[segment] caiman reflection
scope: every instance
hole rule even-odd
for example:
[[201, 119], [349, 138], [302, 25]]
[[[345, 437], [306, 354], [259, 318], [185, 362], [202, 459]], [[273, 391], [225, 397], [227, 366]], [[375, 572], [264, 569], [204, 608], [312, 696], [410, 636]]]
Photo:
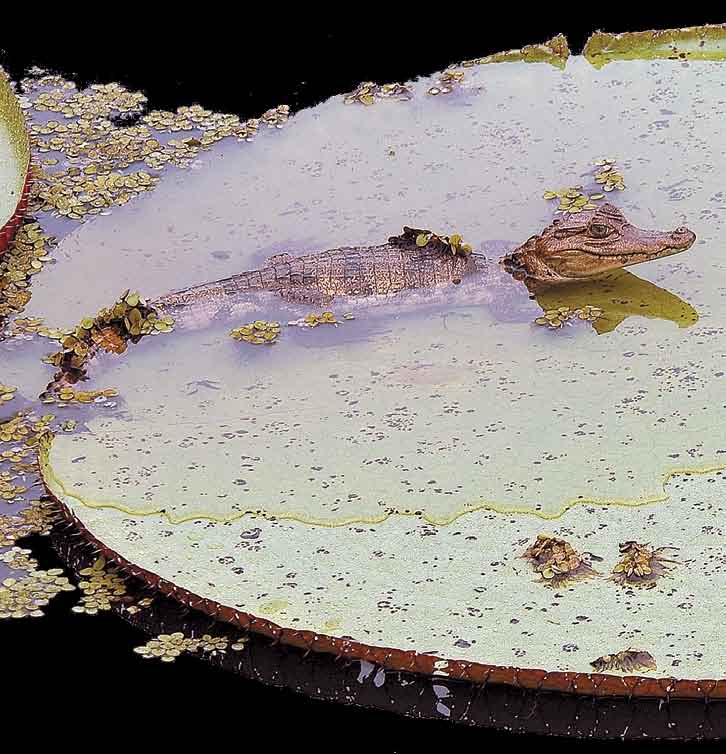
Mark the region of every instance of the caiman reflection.
[[699, 318], [697, 311], [688, 303], [672, 293], [623, 269], [619, 269], [586, 279], [572, 281], [567, 285], [536, 286], [524, 281], [530, 287], [534, 298], [543, 311], [566, 307], [571, 310], [581, 309], [586, 306], [596, 307], [604, 313], [591, 322], [593, 328], [599, 335], [611, 332], [630, 316], [636, 316], [671, 321], [683, 329], [695, 324]]

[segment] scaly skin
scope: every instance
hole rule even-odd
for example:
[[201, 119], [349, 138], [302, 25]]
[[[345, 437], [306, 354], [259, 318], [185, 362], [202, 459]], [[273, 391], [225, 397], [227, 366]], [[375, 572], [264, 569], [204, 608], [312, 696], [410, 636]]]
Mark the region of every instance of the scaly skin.
[[[191, 308], [210, 318], [225, 305], [224, 301], [248, 292], [273, 292], [288, 300], [326, 305], [339, 296], [359, 296], [388, 295], [409, 289], [420, 289], [461, 282], [465, 278], [481, 276], [485, 282], [492, 280], [486, 260], [480, 254], [454, 254], [448, 245], [434, 236], [424, 247], [416, 244], [417, 235], [430, 232], [404, 227], [403, 235], [389, 238], [388, 243], [372, 247], [346, 247], [295, 258], [285, 253], [272, 258], [266, 266], [219, 281], [168, 294], [151, 303], [155, 307], [172, 315]], [[596, 209], [559, 219], [499, 261], [515, 279], [525, 281], [530, 291], [540, 287], [592, 276], [623, 267], [668, 256], [688, 249], [696, 238], [686, 227], [669, 232], [643, 230], [630, 224], [616, 207], [605, 203]]]
[[695, 234], [687, 228], [681, 227], [669, 232], [645, 230], [631, 225], [617, 207], [606, 203], [596, 209], [569, 216], [565, 219], [556, 219], [539, 235], [531, 237], [521, 246], [499, 261], [516, 279], [535, 281], [535, 285], [550, 285], [593, 276], [628, 266], [669, 256], [690, 248], [695, 240]]
[[445, 244], [433, 239], [425, 246], [417, 246], [415, 240], [419, 234], [431, 232], [405, 227], [403, 234], [389, 239], [388, 243], [372, 247], [345, 247], [299, 257], [282, 254], [272, 257], [264, 267], [225, 279], [168, 294], [153, 302], [154, 306], [165, 310], [216, 302], [248, 292], [272, 292], [290, 301], [326, 304], [340, 296], [356, 296], [389, 295], [408, 289], [419, 289], [459, 282], [465, 277], [483, 272], [486, 262], [480, 255], [453, 254]]

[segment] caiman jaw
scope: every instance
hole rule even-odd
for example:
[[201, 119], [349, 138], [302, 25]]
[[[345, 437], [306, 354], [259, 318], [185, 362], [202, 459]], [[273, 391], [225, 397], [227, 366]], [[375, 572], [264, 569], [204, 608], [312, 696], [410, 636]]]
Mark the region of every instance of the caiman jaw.
[[692, 246], [696, 238], [695, 234], [686, 227], [681, 227], [669, 233], [643, 231], [641, 237], [642, 248], [631, 250], [620, 250], [617, 243], [612, 250], [603, 250], [588, 248], [583, 248], [580, 252], [597, 260], [612, 260], [621, 261], [623, 266], [628, 266], [658, 259], [673, 255], [686, 250]]
[[547, 283], [555, 283], [584, 278], [632, 265], [661, 258], [685, 251], [695, 242], [695, 234], [687, 228], [681, 227], [669, 232], [640, 229], [628, 223], [621, 211], [612, 205], [605, 204], [593, 210], [556, 220], [539, 235], [531, 237], [527, 242], [501, 260], [505, 268], [517, 278], [535, 280]]

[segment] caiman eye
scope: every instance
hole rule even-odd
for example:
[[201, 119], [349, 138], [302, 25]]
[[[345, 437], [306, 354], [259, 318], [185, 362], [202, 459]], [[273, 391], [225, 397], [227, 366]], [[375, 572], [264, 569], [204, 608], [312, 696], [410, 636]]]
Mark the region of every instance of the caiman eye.
[[593, 223], [589, 225], [588, 231], [589, 235], [594, 238], [604, 238], [608, 236], [612, 229], [608, 225], [599, 223]]

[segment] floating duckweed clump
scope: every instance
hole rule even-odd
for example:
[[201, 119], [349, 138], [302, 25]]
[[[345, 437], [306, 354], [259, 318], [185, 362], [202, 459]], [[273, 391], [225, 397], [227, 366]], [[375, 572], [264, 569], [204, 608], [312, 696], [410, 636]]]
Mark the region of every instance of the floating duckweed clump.
[[562, 328], [564, 324], [570, 324], [572, 319], [576, 318], [581, 320], [594, 322], [603, 316], [604, 312], [601, 308], [590, 305], [574, 309], [566, 306], [562, 306], [555, 309], [548, 309], [544, 311], [544, 316], [535, 319], [535, 323], [542, 326], [547, 326], [553, 329], [558, 329]]
[[580, 554], [565, 540], [545, 534], [539, 534], [533, 544], [523, 553], [522, 557], [529, 560], [534, 569], [542, 578], [547, 585], [555, 587], [570, 582], [584, 579], [598, 574], [585, 559], [585, 555]]
[[20, 446], [13, 447], [14, 448], [0, 452], [0, 463], [8, 462], [12, 462], [16, 464], [28, 455], [32, 453], [32, 449]]
[[[288, 121], [290, 113], [290, 109], [288, 105], [279, 105], [264, 112], [259, 120], [266, 124], [269, 127], [281, 128]], [[257, 121], [255, 128], [259, 128], [259, 124]]]
[[238, 341], [243, 341], [254, 345], [271, 344], [275, 342], [279, 336], [281, 327], [279, 322], [273, 321], [258, 320], [234, 329], [230, 333], [231, 337]]
[[71, 373], [83, 373], [89, 358], [98, 350], [119, 354], [126, 350], [128, 342], [137, 343], [143, 336], [169, 332], [173, 330], [174, 320], [168, 316], [162, 317], [136, 292], [126, 290], [112, 307], [103, 309], [93, 318], [86, 318], [73, 330], [65, 331], [61, 341], [62, 350], [47, 357], [44, 361], [60, 368], [62, 374]]
[[465, 76], [465, 72], [452, 69], [447, 69], [439, 78], [436, 85], [432, 86], [427, 90], [427, 94], [434, 96], [441, 94], [446, 94], [450, 93], [460, 86], [463, 81]]
[[63, 574], [63, 570], [58, 568], [45, 571], [33, 571], [27, 577], [20, 579], [8, 578], [0, 583], [0, 619], [31, 617], [39, 617], [43, 615], [41, 608], [47, 605], [49, 601], [63, 591], [75, 591], [76, 587], [71, 584]]
[[[21, 526], [27, 527], [29, 533], [43, 535], [48, 535], [58, 519], [58, 513], [53, 503], [47, 499], [42, 498], [35, 500], [31, 500], [28, 506], [18, 512], [18, 516], [21, 522]], [[20, 535], [18, 538], [26, 535]]]
[[146, 609], [152, 605], [154, 601], [154, 597], [144, 597], [139, 599], [135, 603], [129, 604], [124, 604], [124, 608], [127, 613], [134, 615]]
[[392, 83], [381, 85], [369, 81], [360, 83], [354, 91], [344, 96], [344, 104], [350, 104], [357, 103], [369, 106], [374, 104], [377, 98], [387, 99], [408, 100], [413, 96], [412, 90], [406, 84]]
[[0, 423], [0, 443], [17, 442], [22, 442], [29, 446], [36, 445], [40, 437], [50, 431], [50, 423], [55, 417], [52, 415], [45, 415], [38, 419], [27, 411], [21, 411], [11, 418]]
[[120, 601], [126, 594], [125, 579], [116, 568], [107, 565], [105, 558], [98, 558], [91, 567], [81, 569], [78, 574], [82, 579], [78, 585], [82, 593], [81, 601], [72, 608], [72, 612], [93, 615], [101, 611], [111, 610], [112, 603]]
[[[0, 452], [0, 465], [10, 465], [10, 471], [4, 469], [0, 474], [0, 498], [10, 504], [20, 502], [29, 492], [33, 484], [27, 480], [27, 475], [31, 475], [37, 479], [38, 470], [36, 448], [42, 437], [52, 435], [50, 424], [54, 417], [50, 414], [37, 419], [26, 412], [20, 412], [10, 420], [0, 423], [0, 443], [5, 444], [13, 443], [13, 446]], [[32, 533], [47, 534], [56, 518], [56, 510], [44, 499], [29, 500], [28, 506], [19, 511], [17, 516], [0, 516], [0, 547], [12, 545], [15, 540]], [[22, 475], [22, 485], [16, 481]]]
[[89, 215], [99, 214], [111, 206], [122, 206], [141, 193], [153, 189], [159, 180], [159, 176], [140, 171], [127, 173], [113, 172], [98, 175], [97, 170], [92, 164], [84, 168], [72, 167], [63, 172], [63, 181], [59, 180], [59, 173], [54, 174], [55, 180], [39, 188], [34, 197], [39, 209], [51, 211], [60, 216], [80, 221]]
[[38, 561], [32, 557], [32, 550], [21, 548], [14, 546], [8, 550], [0, 554], [0, 562], [2, 562], [9, 568], [13, 570], [28, 571], [28, 572], [37, 570]]
[[613, 570], [613, 580], [622, 585], [642, 586], [653, 588], [661, 577], [670, 570], [675, 561], [664, 557], [665, 551], [678, 549], [671, 547], [662, 547], [654, 549], [647, 544], [643, 544], [633, 541], [620, 543], [619, 547], [622, 557]]
[[32, 528], [30, 524], [19, 516], [10, 516], [0, 515], [0, 547], [8, 547], [14, 545], [17, 540], [32, 533]]
[[14, 477], [8, 472], [0, 472], [0, 499], [3, 499], [9, 503], [14, 501], [26, 492], [27, 492], [27, 486], [14, 484], [12, 480]]
[[184, 652], [203, 652], [211, 654], [223, 653], [229, 649], [237, 651], [244, 649], [246, 642], [246, 637], [241, 637], [231, 644], [227, 637], [215, 637], [209, 634], [205, 634], [198, 638], [185, 637], [181, 631], [170, 634], [161, 634], [151, 640], [144, 645], [134, 648], [135, 652], [145, 658], [157, 658], [164, 662], [172, 662]]
[[0, 403], [7, 402], [13, 399], [17, 390], [17, 387], [0, 384]]
[[586, 195], [582, 193], [582, 186], [577, 186], [554, 190], [546, 190], [543, 195], [543, 199], [550, 200], [560, 198], [560, 203], [556, 211], [569, 214], [576, 214], [588, 209], [596, 209], [597, 205], [593, 202], [605, 198], [603, 194]]
[[[240, 141], [250, 141], [257, 134], [261, 123], [278, 128], [289, 119], [289, 108], [286, 104], [269, 109], [259, 118], [253, 118], [241, 123], [236, 115], [215, 113], [198, 105], [179, 107], [176, 112], [154, 110], [142, 118], [143, 123], [161, 133], [177, 133], [183, 131], [201, 130], [203, 134], [199, 140], [201, 147], [209, 146], [221, 138], [235, 136]], [[156, 153], [153, 158], [164, 164], [163, 154]]]
[[657, 665], [653, 656], [648, 651], [628, 649], [614, 654], [605, 655], [598, 658], [590, 663], [596, 672], [606, 672], [614, 670], [625, 672], [634, 672], [646, 670], [657, 670]]
[[37, 317], [31, 318], [16, 318], [10, 324], [8, 332], [8, 336], [12, 338], [32, 337], [36, 335], [59, 341], [64, 337], [64, 330], [45, 326], [43, 318]]
[[[596, 202], [604, 198], [604, 193], [587, 194], [582, 192], [583, 186], [579, 185], [563, 188], [558, 190], [550, 189], [544, 191], [543, 198], [547, 200], [559, 199], [560, 203], [556, 211], [565, 214], [576, 214], [586, 210], [597, 209]], [[596, 160], [594, 164], [595, 168], [594, 179], [596, 183], [602, 185], [604, 191], [609, 192], [616, 190], [624, 190], [625, 186], [622, 174], [618, 171], [615, 159], [610, 158]]]
[[48, 247], [56, 243], [55, 237], [44, 234], [38, 222], [25, 222], [19, 229], [13, 241], [0, 259], [0, 318], [15, 313], [21, 312], [31, 297], [29, 289], [31, 277], [41, 271], [46, 263], [53, 259], [47, 252]]
[[146, 644], [134, 648], [134, 652], [147, 659], [153, 658], [157, 658], [164, 662], [172, 662], [184, 652], [193, 652], [197, 650], [199, 643], [198, 639], [186, 638], [182, 632], [176, 632], [172, 634], [161, 634], [147, 642]]
[[625, 187], [624, 180], [617, 168], [615, 159], [610, 158], [605, 159], [600, 159], [594, 162], [597, 169], [595, 175], [595, 182], [603, 185], [604, 191], [609, 192], [617, 189], [622, 191]]
[[[37, 153], [55, 152], [74, 163], [49, 171], [62, 161], [54, 157], [44, 159], [38, 167], [31, 193], [32, 211], [44, 210], [79, 222], [110, 207], [123, 205], [140, 194], [157, 187], [159, 176], [139, 169], [126, 172], [133, 163], [141, 163], [154, 171], [168, 166], [188, 167], [200, 152], [226, 137], [236, 137], [238, 141], [252, 141], [262, 124], [270, 128], [280, 128], [289, 119], [289, 109], [285, 104], [268, 110], [260, 117], [241, 122], [238, 116], [212, 112], [197, 105], [178, 108], [176, 112], [154, 111], [145, 114], [136, 125], [117, 125], [114, 120], [140, 117], [147, 99], [142, 93], [129, 91], [117, 84], [94, 85], [79, 93], [72, 82], [42, 74], [23, 80], [27, 110], [61, 114], [64, 120], [50, 119], [30, 124], [31, 144]], [[191, 137], [161, 142], [157, 134], [194, 131]]]
[[289, 324], [308, 327], [316, 327], [322, 324], [331, 324], [335, 325], [339, 323], [332, 311], [326, 311], [319, 314], [317, 313], [310, 313], [305, 316], [306, 317]]
[[[54, 404], [61, 408], [75, 403], [82, 404], [105, 402], [105, 399], [118, 396], [120, 392], [115, 388], [110, 388], [88, 391], [74, 390], [72, 387], [64, 385], [58, 389], [57, 395], [47, 391], [41, 395], [40, 400], [46, 404]], [[77, 425], [73, 422], [64, 422], [61, 428], [65, 431], [72, 431]]]
[[108, 116], [112, 113], [125, 114], [137, 114], [141, 112], [147, 99], [141, 92], [130, 92], [118, 83], [98, 84], [91, 85], [86, 92], [77, 92], [75, 85], [59, 76], [45, 73], [42, 69], [36, 67], [29, 70], [29, 76], [22, 81], [22, 89], [27, 95], [37, 89], [47, 88], [38, 94], [34, 102], [29, 103], [37, 112], [57, 112], [67, 118], [80, 117], [87, 118]]

